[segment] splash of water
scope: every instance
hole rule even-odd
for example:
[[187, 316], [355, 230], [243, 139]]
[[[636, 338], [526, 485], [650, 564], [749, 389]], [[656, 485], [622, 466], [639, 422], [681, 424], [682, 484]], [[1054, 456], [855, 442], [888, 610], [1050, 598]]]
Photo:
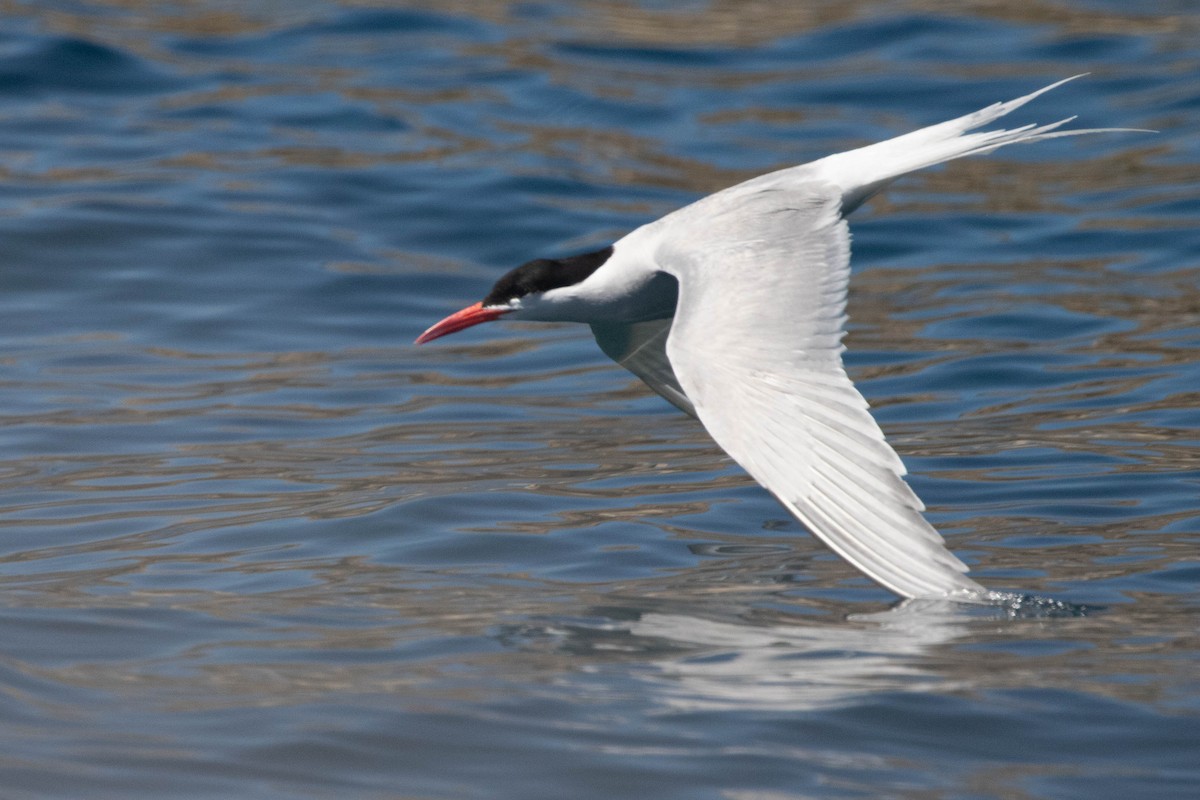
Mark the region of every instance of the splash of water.
[[1103, 611], [1103, 607], [1078, 604], [1053, 598], [1025, 593], [1017, 593], [989, 591], [986, 596], [989, 605], [1002, 610], [1007, 617], [1016, 619], [1077, 617], [1089, 616], [1098, 612]]

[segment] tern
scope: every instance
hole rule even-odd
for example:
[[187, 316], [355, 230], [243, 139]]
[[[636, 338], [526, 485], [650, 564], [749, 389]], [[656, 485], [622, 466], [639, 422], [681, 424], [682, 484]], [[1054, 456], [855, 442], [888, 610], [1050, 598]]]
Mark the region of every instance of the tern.
[[924, 505], [903, 479], [906, 471], [844, 369], [842, 358], [850, 253], [847, 215], [897, 178], [920, 169], [1013, 144], [1122, 129], [1058, 129], [1075, 119], [972, 133], [1073, 78], [1068, 78], [1022, 97], [892, 139], [759, 176], [706, 197], [640, 227], [603, 249], [565, 258], [532, 260], [501, 276], [484, 299], [434, 324], [415, 341], [418, 345], [493, 319], [589, 323], [602, 351], [675, 406], [699, 420], [715, 442], [813, 534], [870, 579], [903, 598], [939, 597], [961, 602], [990, 602], [994, 595], [966, 575], [967, 569], [923, 515]]

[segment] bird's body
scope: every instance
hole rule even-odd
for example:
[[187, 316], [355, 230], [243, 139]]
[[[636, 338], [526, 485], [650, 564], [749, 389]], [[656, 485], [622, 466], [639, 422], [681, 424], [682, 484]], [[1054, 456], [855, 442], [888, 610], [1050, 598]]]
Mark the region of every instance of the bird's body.
[[845, 372], [841, 360], [850, 249], [845, 215], [896, 178], [923, 167], [1007, 145], [1093, 131], [1056, 131], [1063, 123], [969, 134], [1063, 82], [1027, 96], [886, 141], [758, 177], [706, 197], [635, 230], [603, 250], [566, 259], [530, 261], [501, 278], [485, 300], [439, 322], [417, 340], [421, 343], [475, 324], [501, 318], [589, 323], [603, 351], [680, 409], [698, 418], [716, 442], [814, 534], [875, 582], [904, 597], [944, 596], [966, 601], [984, 601], [989, 593], [963, 573], [967, 571], [921, 514], [924, 506], [903, 480], [905, 470]]

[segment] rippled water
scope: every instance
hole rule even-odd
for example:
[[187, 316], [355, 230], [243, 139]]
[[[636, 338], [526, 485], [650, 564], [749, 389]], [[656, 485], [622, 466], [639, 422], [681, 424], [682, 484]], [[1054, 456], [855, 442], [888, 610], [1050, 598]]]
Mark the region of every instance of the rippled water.
[[[750, 3], [199, 3], [5, 3], [0, 38], [0, 794], [6, 798], [843, 798], [1184, 798], [1200, 783], [1200, 138], [1200, 16], [1191, 3], [1040, 2]], [[856, 215], [849, 366], [908, 465], [934, 521], [984, 585], [1083, 604], [1074, 614], [900, 605], [821, 548], [687, 420], [602, 357], [584, 328], [510, 324], [414, 349], [411, 339], [443, 314], [478, 299], [501, 271], [530, 258], [595, 248], [674, 207], [745, 177], [925, 125], [1087, 70], [1093, 74], [1044, 97], [1017, 122], [1080, 115], [1078, 124], [1162, 131], [1043, 143], [909, 178]]]

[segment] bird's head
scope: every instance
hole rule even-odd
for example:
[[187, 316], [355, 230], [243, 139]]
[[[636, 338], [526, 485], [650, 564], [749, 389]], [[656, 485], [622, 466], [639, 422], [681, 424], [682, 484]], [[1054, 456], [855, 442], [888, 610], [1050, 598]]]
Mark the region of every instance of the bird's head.
[[539, 259], [525, 263], [502, 276], [483, 300], [448, 316], [428, 329], [416, 339], [416, 344], [422, 344], [469, 327], [501, 318], [553, 321], [572, 319], [571, 309], [578, 301], [576, 288], [609, 259], [613, 251], [611, 246], [601, 250], [561, 259]]

